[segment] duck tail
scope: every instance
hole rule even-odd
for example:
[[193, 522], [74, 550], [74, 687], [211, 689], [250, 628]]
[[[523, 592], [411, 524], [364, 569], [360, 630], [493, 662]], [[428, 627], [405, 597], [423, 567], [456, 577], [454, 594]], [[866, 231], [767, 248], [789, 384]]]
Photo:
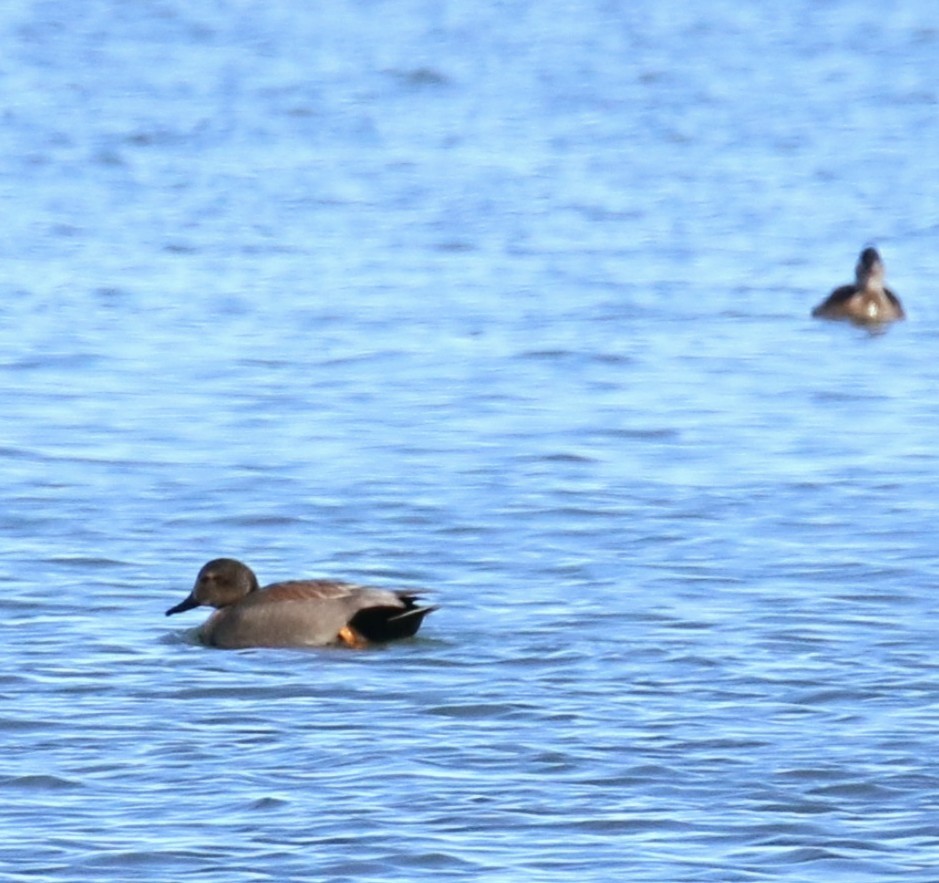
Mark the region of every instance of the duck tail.
[[349, 624], [369, 642], [386, 642], [411, 637], [417, 633], [425, 617], [439, 608], [435, 606], [418, 606], [416, 594], [403, 593], [399, 596], [405, 604], [405, 608], [397, 607], [370, 607], [359, 611]]

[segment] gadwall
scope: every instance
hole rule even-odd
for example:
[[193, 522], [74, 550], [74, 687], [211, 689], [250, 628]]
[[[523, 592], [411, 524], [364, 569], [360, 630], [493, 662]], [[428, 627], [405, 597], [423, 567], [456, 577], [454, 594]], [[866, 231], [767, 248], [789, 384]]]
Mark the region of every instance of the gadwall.
[[884, 265], [876, 248], [868, 247], [861, 252], [856, 267], [856, 280], [854, 284], [841, 286], [833, 291], [826, 300], [812, 310], [812, 317], [841, 320], [847, 320], [862, 324], [875, 325], [905, 318], [905, 314], [899, 298], [884, 285]]
[[201, 568], [191, 593], [183, 601], [166, 611], [167, 616], [202, 606], [217, 608], [200, 628], [200, 638], [204, 643], [222, 648], [318, 646], [340, 644], [357, 647], [409, 637], [416, 634], [425, 616], [437, 608], [418, 605], [419, 592], [388, 590], [328, 579], [294, 580], [276, 583], [261, 589], [255, 574], [248, 566], [234, 559], [222, 558], [210, 561]]

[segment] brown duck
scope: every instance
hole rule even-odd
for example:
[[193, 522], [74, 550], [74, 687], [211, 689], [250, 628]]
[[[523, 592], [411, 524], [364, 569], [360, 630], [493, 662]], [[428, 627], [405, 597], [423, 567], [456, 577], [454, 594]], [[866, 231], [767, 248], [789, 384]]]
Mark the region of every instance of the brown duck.
[[905, 314], [899, 298], [884, 284], [885, 271], [883, 261], [875, 248], [868, 247], [861, 252], [856, 267], [856, 283], [837, 287], [827, 299], [813, 309], [812, 316], [819, 318], [851, 321], [859, 324], [874, 325], [904, 319]]
[[329, 579], [290, 580], [260, 587], [256, 576], [248, 566], [234, 559], [218, 558], [201, 567], [192, 591], [183, 601], [166, 611], [167, 616], [202, 606], [217, 608], [200, 628], [199, 635], [204, 643], [221, 648], [274, 647], [304, 647], [337, 644], [359, 647], [410, 637], [416, 634], [425, 616], [437, 608], [418, 604], [419, 592], [382, 589]]

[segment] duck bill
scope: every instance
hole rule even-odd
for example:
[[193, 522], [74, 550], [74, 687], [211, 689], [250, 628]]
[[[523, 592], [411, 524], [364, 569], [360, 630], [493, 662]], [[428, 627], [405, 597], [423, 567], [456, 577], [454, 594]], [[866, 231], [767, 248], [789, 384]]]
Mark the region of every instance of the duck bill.
[[190, 610], [200, 605], [191, 594], [181, 602], [173, 607], [167, 610], [165, 615], [168, 616]]

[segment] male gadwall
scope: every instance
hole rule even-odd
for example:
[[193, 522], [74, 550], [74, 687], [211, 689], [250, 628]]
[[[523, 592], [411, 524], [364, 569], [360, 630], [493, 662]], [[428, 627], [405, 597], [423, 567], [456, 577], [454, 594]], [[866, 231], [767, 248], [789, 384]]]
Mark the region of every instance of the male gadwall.
[[328, 579], [294, 580], [271, 584], [261, 589], [253, 570], [235, 559], [221, 558], [210, 561], [201, 568], [191, 593], [183, 601], [166, 611], [167, 616], [205, 605], [217, 608], [199, 630], [203, 643], [222, 648], [313, 646], [340, 644], [357, 647], [409, 637], [416, 634], [425, 616], [436, 608], [416, 604], [420, 593], [374, 588]]
[[819, 318], [846, 320], [868, 325], [881, 324], [905, 318], [905, 314], [899, 298], [884, 285], [884, 265], [876, 249], [869, 247], [861, 251], [856, 268], [856, 280], [854, 284], [841, 286], [833, 291], [826, 300], [814, 308], [812, 315]]

